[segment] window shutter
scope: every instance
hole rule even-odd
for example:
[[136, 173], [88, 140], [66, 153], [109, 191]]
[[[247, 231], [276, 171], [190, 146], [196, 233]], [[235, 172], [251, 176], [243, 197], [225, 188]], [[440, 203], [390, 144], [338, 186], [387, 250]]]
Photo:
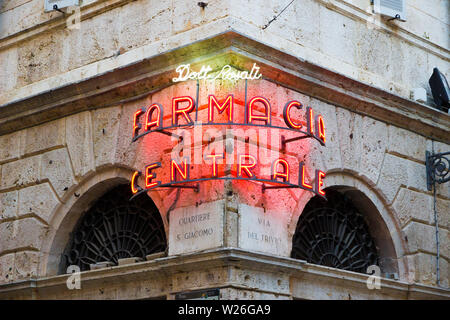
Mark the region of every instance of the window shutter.
[[387, 17], [394, 18], [398, 17], [398, 19], [402, 21], [406, 21], [406, 5], [405, 0], [374, 0], [373, 3], [374, 9], [374, 13], [377, 13]]
[[78, 6], [79, 4], [79, 0], [44, 0], [44, 8], [45, 12], [48, 12], [54, 10], [54, 5], [57, 5], [57, 8], [60, 9], [65, 8], [71, 6]]

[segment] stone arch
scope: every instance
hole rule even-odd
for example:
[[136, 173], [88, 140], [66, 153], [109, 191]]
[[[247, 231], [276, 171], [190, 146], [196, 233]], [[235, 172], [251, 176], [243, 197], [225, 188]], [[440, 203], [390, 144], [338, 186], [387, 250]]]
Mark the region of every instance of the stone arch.
[[[44, 276], [57, 275], [61, 257], [69, 241], [70, 234], [83, 214], [94, 204], [97, 199], [111, 189], [121, 184], [129, 183], [133, 170], [128, 168], [120, 167], [109, 167], [103, 169], [99, 172], [86, 176], [73, 190], [70, 194], [66, 195], [62, 203], [56, 208], [52, 217], [49, 223], [50, 228], [47, 236], [43, 241], [41, 248], [41, 256], [38, 273], [39, 276]], [[162, 214], [160, 206], [162, 202], [156, 194], [152, 194], [151, 199], [155, 204], [161, 216], [163, 222], [166, 239], [168, 239], [168, 222]]]
[[[390, 273], [397, 273], [401, 281], [408, 281], [408, 269], [407, 260], [405, 256], [406, 246], [403, 239], [400, 224], [392, 208], [388, 206], [386, 201], [379, 192], [372, 188], [370, 183], [361, 178], [345, 172], [333, 172], [327, 174], [326, 181], [327, 190], [329, 188], [340, 192], [348, 196], [355, 206], [367, 219], [371, 235], [374, 239], [379, 250], [380, 258], [386, 264], [382, 267], [382, 271]], [[299, 200], [297, 208], [292, 217], [289, 226], [289, 251], [292, 252], [292, 244], [293, 238], [300, 216], [306, 205], [314, 195], [310, 192], [306, 192]]]

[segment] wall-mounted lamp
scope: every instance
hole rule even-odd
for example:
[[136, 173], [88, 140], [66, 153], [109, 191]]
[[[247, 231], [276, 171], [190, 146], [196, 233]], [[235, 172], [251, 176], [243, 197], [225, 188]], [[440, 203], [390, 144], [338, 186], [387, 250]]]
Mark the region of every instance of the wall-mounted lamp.
[[443, 111], [448, 113], [450, 106], [450, 89], [447, 80], [443, 74], [437, 68], [433, 68], [433, 73], [429, 79], [429, 83], [432, 93], [434, 101], [438, 108]]

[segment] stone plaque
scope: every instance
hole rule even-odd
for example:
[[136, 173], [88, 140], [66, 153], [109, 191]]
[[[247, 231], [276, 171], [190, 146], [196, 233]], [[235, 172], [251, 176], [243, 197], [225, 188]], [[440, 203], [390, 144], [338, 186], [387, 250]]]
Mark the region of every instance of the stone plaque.
[[185, 253], [194, 252], [223, 246], [223, 226], [224, 200], [201, 204], [203, 205], [198, 206], [175, 209], [170, 215], [169, 232], [169, 255], [175, 255]]
[[244, 204], [240, 204], [238, 209], [240, 218], [239, 223], [239, 247], [245, 249], [283, 256], [289, 256], [288, 234], [287, 225], [287, 214], [283, 214], [279, 212], [264, 212], [263, 208], [252, 207]]

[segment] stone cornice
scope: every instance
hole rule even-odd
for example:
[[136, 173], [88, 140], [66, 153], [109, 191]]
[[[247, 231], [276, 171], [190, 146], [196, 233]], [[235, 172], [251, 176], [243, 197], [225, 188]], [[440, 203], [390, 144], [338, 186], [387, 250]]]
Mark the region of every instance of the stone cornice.
[[[96, 270], [81, 273], [82, 287], [97, 291], [96, 287], [101, 286], [107, 290], [108, 284], [112, 286], [147, 279], [156, 279], [161, 289], [165, 288], [164, 294], [169, 294], [172, 290], [167, 283], [171, 283], [170, 276], [180, 272], [205, 271], [220, 267], [238, 267], [242, 270], [286, 274], [291, 278], [291, 296], [300, 297], [296, 291], [296, 285], [313, 285], [319, 282], [328, 283], [346, 288], [353, 294], [362, 297], [368, 294], [373, 298], [382, 299], [388, 298], [407, 299], [450, 299], [450, 290], [418, 284], [409, 284], [399, 281], [381, 278], [382, 290], [368, 290], [366, 286], [367, 275], [316, 265], [309, 264], [303, 261], [285, 257], [280, 257], [233, 248], [222, 248], [207, 251], [179, 256], [165, 257], [129, 265], [112, 267]], [[71, 294], [78, 295], [77, 290], [67, 290], [66, 283], [68, 275], [55, 276], [0, 285], [0, 299], [4, 299], [21, 297], [27, 299], [48, 299], [57, 292], [66, 298], [70, 298]], [[240, 287], [231, 279], [224, 279], [218, 287]]]
[[[50, 87], [58, 79], [47, 79], [48, 84], [38, 83], [30, 95], [17, 101], [12, 98], [4, 97], [0, 110], [0, 135], [36, 125], [82, 111], [120, 104], [143, 97], [164, 87], [171, 85], [171, 79], [175, 74], [175, 67], [181, 63], [191, 63], [194, 69], [205, 62], [218, 67], [227, 63], [239, 69], [250, 69], [254, 61], [260, 66], [265, 79], [360, 114], [369, 116], [384, 122], [404, 128], [431, 139], [449, 143], [450, 115], [437, 110], [352, 79], [290, 55], [232, 31], [229, 31], [167, 52], [147, 57], [144, 50], [140, 50], [102, 61], [104, 71], [98, 73], [99, 66], [95, 63], [81, 70], [73, 70], [74, 81], [66, 80], [63, 85], [50, 90], [40, 89]], [[80, 72], [91, 76], [79, 76]]]

